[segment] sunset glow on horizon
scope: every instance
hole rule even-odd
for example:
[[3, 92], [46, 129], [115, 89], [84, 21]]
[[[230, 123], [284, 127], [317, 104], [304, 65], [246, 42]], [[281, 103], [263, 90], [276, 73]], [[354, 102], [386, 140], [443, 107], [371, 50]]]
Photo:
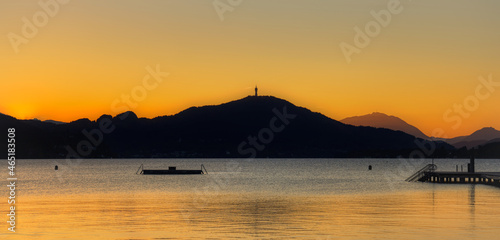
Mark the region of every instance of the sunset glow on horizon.
[[[377, 112], [397, 116], [431, 136], [435, 129], [443, 129], [447, 137], [467, 135], [484, 127], [493, 127], [500, 131], [500, 44], [500, 14], [500, 2], [487, 0], [473, 1], [462, 0], [454, 1], [361, 0], [269, 1], [265, 0], [243, 1], [224, 13], [222, 21], [212, 1], [113, 0], [109, 1], [40, 1], [58, 4], [42, 6], [36, 0], [2, 1], [0, 5], [0, 27], [4, 36], [0, 42], [0, 89], [0, 112], [21, 119], [55, 120], [68, 122], [81, 118], [95, 119], [104, 114], [119, 115], [116, 103], [126, 96], [138, 95], [130, 109], [140, 117], [152, 117], [175, 114], [192, 106], [215, 105], [252, 95], [254, 86], [258, 85], [260, 95], [272, 95], [337, 120]], [[347, 58], [341, 47], [343, 42], [359, 50]], [[161, 81], [151, 76], [151, 69], [165, 73]], [[356, 28], [360, 28], [365, 36], [357, 36]], [[388, 17], [382, 13], [390, 13], [391, 6], [396, 10]], [[355, 46], [361, 38], [366, 46]]]

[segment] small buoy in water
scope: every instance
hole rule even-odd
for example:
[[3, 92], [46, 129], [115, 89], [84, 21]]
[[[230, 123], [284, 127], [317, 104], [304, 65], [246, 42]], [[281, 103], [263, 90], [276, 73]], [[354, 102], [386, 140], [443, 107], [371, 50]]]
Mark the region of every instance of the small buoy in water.
[[58, 170], [58, 166], [56, 164], [55, 166], [55, 170]]
[[369, 165], [368, 168], [368, 170], [372, 170], [372, 165]]

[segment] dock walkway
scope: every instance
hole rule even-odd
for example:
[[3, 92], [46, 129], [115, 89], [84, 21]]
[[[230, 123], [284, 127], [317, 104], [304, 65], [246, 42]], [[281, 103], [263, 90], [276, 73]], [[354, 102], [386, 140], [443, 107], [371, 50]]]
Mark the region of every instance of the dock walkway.
[[[467, 172], [439, 171], [441, 172], [436, 171], [437, 167], [434, 163], [427, 165], [406, 179], [406, 181], [413, 182], [419, 181], [420, 182], [445, 183], [450, 184], [483, 184], [495, 186], [500, 187], [500, 172], [475, 172], [475, 158], [472, 156], [468, 165]], [[457, 168], [458, 171], [458, 165]]]
[[478, 183], [490, 185], [499, 186], [500, 188], [500, 172], [443, 172], [427, 171], [429, 172], [424, 172], [423, 176], [417, 180], [421, 182], [444, 183], [457, 183], [461, 184]]

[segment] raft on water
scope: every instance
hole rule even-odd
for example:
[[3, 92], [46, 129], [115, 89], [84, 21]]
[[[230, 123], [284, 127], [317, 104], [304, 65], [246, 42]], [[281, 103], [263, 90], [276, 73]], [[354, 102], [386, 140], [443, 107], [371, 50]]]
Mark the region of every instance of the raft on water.
[[208, 174], [203, 164], [201, 164], [201, 169], [199, 170], [179, 170], [174, 166], [169, 166], [168, 170], [162, 169], [145, 169], [143, 168], [143, 164], [141, 164], [141, 165], [136, 173], [136, 174], [149, 175], [166, 175], [195, 174]]

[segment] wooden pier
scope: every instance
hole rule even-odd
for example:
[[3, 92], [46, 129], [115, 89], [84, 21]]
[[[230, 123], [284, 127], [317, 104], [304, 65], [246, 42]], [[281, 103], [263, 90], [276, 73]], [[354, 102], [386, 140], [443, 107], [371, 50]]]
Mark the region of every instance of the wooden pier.
[[467, 166], [467, 172], [458, 172], [458, 165], [456, 172], [448, 171], [444, 171], [440, 172], [436, 171], [437, 167], [435, 164], [429, 164], [424, 167], [405, 180], [411, 182], [417, 181], [422, 182], [440, 183], [453, 184], [483, 184], [495, 186], [500, 187], [500, 172], [475, 172], [475, 158], [472, 156]]
[[417, 181], [423, 182], [442, 183], [446, 183], [450, 184], [454, 183], [459, 184], [484, 184], [496, 186], [500, 187], [500, 172], [442, 172], [438, 172], [428, 171], [423, 174]]

